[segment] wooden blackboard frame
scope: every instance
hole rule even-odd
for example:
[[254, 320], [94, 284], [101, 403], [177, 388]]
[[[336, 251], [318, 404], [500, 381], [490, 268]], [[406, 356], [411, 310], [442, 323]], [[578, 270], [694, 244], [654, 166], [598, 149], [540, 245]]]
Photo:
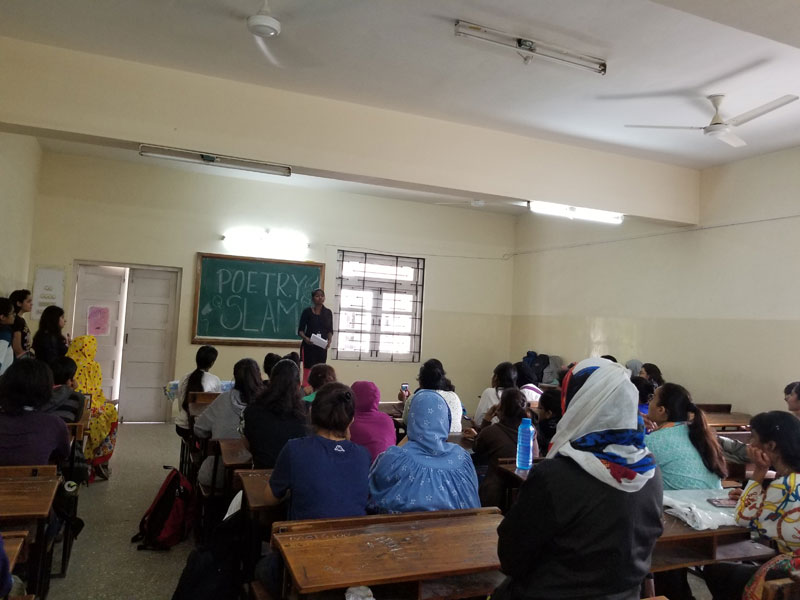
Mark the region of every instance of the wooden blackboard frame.
[[[197, 252], [196, 257], [195, 288], [191, 337], [191, 344], [206, 344], [248, 346], [299, 347], [301, 341], [299, 336], [294, 340], [263, 338], [225, 338], [202, 336], [197, 336], [199, 309], [199, 304], [201, 287], [202, 263], [204, 258], [215, 258], [273, 264], [290, 264], [304, 266], [315, 266], [320, 268], [320, 287], [324, 287], [325, 277], [325, 263], [310, 261], [295, 261], [250, 257], [222, 254]], [[311, 303], [309, 298], [309, 307]]]

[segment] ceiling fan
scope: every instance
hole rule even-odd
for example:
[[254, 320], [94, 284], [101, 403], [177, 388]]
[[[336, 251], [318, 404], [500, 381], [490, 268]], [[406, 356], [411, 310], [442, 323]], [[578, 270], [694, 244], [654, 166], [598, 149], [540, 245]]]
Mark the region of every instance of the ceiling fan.
[[705, 126], [679, 126], [657, 125], [624, 125], [630, 128], [673, 129], [702, 130], [705, 135], [715, 138], [733, 147], [745, 146], [746, 142], [732, 132], [732, 128], [746, 123], [784, 106], [798, 99], [797, 95], [785, 95], [781, 97], [729, 119], [725, 120], [720, 115], [719, 108], [725, 96], [721, 94], [715, 94], [707, 97], [714, 109], [714, 114], [709, 124]]

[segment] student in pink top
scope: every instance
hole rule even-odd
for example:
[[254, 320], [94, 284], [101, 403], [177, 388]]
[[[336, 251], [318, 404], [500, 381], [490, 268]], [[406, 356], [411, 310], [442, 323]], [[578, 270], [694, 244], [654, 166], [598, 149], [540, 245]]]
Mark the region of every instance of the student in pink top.
[[355, 413], [354, 420], [350, 428], [350, 440], [366, 448], [369, 452], [373, 461], [381, 453], [396, 443], [396, 434], [394, 424], [391, 418], [379, 410], [380, 392], [378, 388], [373, 382], [363, 381], [357, 381], [351, 386], [355, 399]]

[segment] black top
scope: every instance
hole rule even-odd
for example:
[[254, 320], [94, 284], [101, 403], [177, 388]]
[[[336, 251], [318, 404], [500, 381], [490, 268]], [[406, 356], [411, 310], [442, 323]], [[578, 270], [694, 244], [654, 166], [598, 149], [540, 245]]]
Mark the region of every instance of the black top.
[[33, 343], [33, 348], [36, 358], [50, 365], [55, 360], [64, 356], [67, 351], [66, 341], [59, 338], [53, 335], [39, 332], [34, 336]]
[[610, 486], [588, 474], [569, 458], [559, 456], [536, 464], [521, 487], [518, 499], [498, 528], [499, 537], [498, 550], [502, 571], [509, 576], [507, 598], [524, 599], [618, 599], [639, 598], [639, 587], [649, 570], [652, 550], [662, 531], [662, 484], [660, 470], [637, 492], [625, 492]]
[[[297, 330], [302, 332], [309, 338], [315, 333], [327, 340], [328, 336], [333, 330], [333, 320], [332, 311], [326, 307], [322, 306], [319, 316], [313, 313], [312, 307], [308, 307], [302, 312]], [[327, 354], [327, 350], [303, 341], [301, 344], [301, 354], [305, 368], [310, 368], [317, 364], [326, 362]]]
[[19, 332], [21, 333], [21, 344], [24, 352], [30, 351], [32, 344], [32, 340], [31, 333], [24, 318], [18, 315], [17, 315], [12, 326], [12, 330], [14, 333]]
[[303, 437], [308, 433], [306, 420], [291, 416], [283, 417], [276, 415], [262, 405], [252, 404], [246, 408], [243, 415], [244, 423], [243, 433], [247, 439], [254, 462], [254, 468], [261, 469], [271, 469], [275, 467], [275, 463], [280, 452], [289, 439]]

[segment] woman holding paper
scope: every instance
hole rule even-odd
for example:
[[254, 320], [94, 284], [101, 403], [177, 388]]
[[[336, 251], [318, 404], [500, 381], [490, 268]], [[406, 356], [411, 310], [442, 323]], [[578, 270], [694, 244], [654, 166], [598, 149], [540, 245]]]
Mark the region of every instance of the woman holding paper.
[[303, 386], [307, 384], [309, 372], [314, 365], [327, 362], [327, 350], [330, 346], [333, 333], [333, 318], [331, 310], [324, 306], [325, 296], [323, 289], [319, 288], [313, 291], [311, 295], [312, 301], [312, 306], [305, 308], [301, 315], [298, 328], [298, 333], [302, 339], [300, 350], [303, 366]]

